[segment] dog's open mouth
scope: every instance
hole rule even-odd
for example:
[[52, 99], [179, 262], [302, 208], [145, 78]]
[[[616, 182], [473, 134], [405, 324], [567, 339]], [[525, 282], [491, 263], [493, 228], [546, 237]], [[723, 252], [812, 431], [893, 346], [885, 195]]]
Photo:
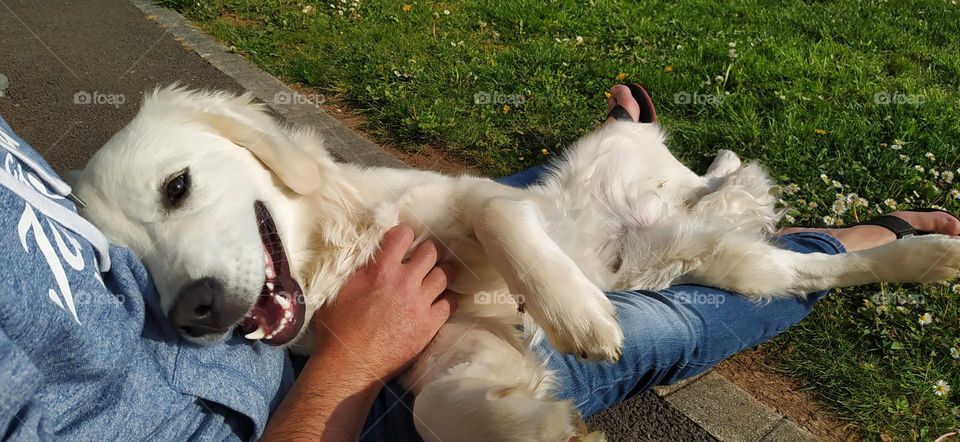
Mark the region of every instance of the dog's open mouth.
[[265, 282], [257, 301], [238, 326], [247, 339], [260, 340], [270, 345], [284, 345], [297, 336], [303, 324], [305, 316], [305, 307], [303, 301], [302, 290], [291, 274], [288, 260], [275, 224], [268, 210], [262, 202], [257, 201], [254, 208], [264, 249], [265, 267]]

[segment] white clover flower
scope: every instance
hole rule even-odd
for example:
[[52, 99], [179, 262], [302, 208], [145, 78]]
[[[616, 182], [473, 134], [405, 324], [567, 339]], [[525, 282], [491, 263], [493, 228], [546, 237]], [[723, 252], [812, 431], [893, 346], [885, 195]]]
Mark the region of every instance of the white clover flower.
[[577, 43], [578, 44], [582, 44], [584, 43], [584, 39], [583, 37], [578, 35], [575, 39]]
[[950, 193], [949, 193], [952, 198], [956, 199], [960, 199], [960, 190], [956, 189], [951, 189]]
[[933, 317], [930, 313], [926, 312], [919, 316], [918, 323], [922, 326], [928, 325], [932, 323], [933, 321]]
[[918, 164], [916, 165], [914, 165], [914, 169], [919, 172], [921, 172], [921, 173], [925, 171], [925, 168], [922, 166]]
[[841, 189], [843, 188], [843, 186], [840, 182], [836, 180], [832, 180], [831, 184], [832, 184], [834, 188]]
[[302, 12], [304, 14], [309, 14], [313, 12], [314, 8], [314, 7], [310, 5], [307, 5], [303, 7]]
[[934, 177], [935, 179], [938, 178], [939, 178], [940, 174], [936, 169], [931, 168], [929, 171], [930, 175]]
[[833, 213], [837, 215], [841, 215], [845, 213], [848, 209], [847, 202], [842, 199], [837, 199], [833, 204], [831, 208]]
[[840, 218], [836, 218], [834, 221], [833, 225], [836, 226], [843, 226], [844, 224], [844, 223], [843, 219]]
[[892, 150], [897, 151], [898, 151], [902, 149], [903, 147], [903, 145], [899, 143], [896, 142], [888, 147]]
[[444, 15], [450, 15], [450, 11], [445, 9], [443, 12]]
[[951, 290], [954, 294], [959, 295], [960, 295], [960, 284], [955, 284], [951, 286]]
[[736, 49], [730, 49], [728, 52], [728, 57], [732, 60], [733, 60], [737, 59], [738, 55], [738, 54]]
[[728, 43], [728, 45], [730, 48], [735, 48], [736, 46], [736, 42], [732, 42]]
[[853, 202], [854, 207], [868, 207], [869, 203], [866, 199], [861, 197], [857, 197]]
[[931, 152], [926, 152], [925, 155], [926, 158], [932, 161], [936, 160], [935, 159], [935, 155]]
[[819, 205], [816, 201], [812, 201], [807, 205], [811, 208], [815, 209], [819, 207]]
[[826, 225], [833, 225], [835, 222], [835, 218], [831, 216], [824, 216], [822, 219], [823, 223]]
[[950, 356], [954, 359], [960, 359], [960, 348], [959, 348], [955, 346], [950, 348]]
[[942, 171], [941, 175], [944, 181], [948, 183], [952, 183], [954, 180], [955, 176], [953, 172], [951, 171]]
[[789, 214], [784, 216], [784, 221], [788, 223], [795, 223], [795, 218]]
[[902, 161], [907, 162], [908, 162], [910, 158], [906, 155], [900, 154], [899, 157]]
[[722, 75], [718, 75], [713, 79], [718, 83], [723, 81], [724, 80], [724, 76]]
[[820, 177], [822, 181], [826, 184], [829, 184], [831, 181], [827, 175], [825, 174], [821, 174]]
[[938, 380], [934, 385], [934, 393], [938, 396], [946, 396], [950, 393], [951, 389], [950, 385], [944, 380]]
[[800, 189], [800, 186], [796, 184], [790, 184], [783, 188], [784, 193], [785, 193], [789, 195], [793, 195], [797, 193]]

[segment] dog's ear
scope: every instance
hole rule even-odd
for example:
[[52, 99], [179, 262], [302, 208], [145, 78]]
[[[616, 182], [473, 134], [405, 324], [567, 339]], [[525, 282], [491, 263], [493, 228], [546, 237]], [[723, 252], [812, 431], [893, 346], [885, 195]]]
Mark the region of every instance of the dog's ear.
[[185, 116], [210, 128], [215, 133], [248, 150], [268, 168], [289, 188], [298, 194], [308, 194], [320, 187], [324, 170], [335, 167], [320, 147], [319, 152], [308, 151], [296, 140], [291, 139], [293, 132], [288, 132], [264, 111], [262, 106], [254, 103], [251, 94], [236, 95], [223, 91], [192, 91], [175, 83], [165, 87], [159, 87], [145, 97], [141, 111], [155, 107], [157, 113], [172, 113], [179, 116]]
[[219, 134], [248, 150], [273, 172], [285, 185], [298, 194], [309, 194], [321, 186], [321, 174], [318, 161], [312, 154], [302, 149], [282, 131], [279, 125], [266, 115], [260, 114], [253, 117], [233, 111], [227, 106], [219, 109], [211, 108], [205, 109], [201, 114], [201, 120]]

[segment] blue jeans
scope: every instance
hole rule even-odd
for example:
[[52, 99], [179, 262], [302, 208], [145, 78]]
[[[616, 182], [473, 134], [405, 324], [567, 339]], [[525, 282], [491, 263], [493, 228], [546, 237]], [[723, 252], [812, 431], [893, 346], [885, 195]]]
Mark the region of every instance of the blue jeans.
[[[659, 291], [636, 291], [610, 292], [606, 294], [616, 308], [618, 318], [625, 335], [622, 358], [616, 363], [592, 363], [558, 352], [545, 343], [537, 349], [548, 361], [548, 368], [554, 371], [558, 386], [557, 399], [571, 399], [584, 418], [658, 385], [668, 385], [704, 372], [736, 353], [767, 341], [808, 315], [816, 302], [826, 295], [826, 291], [799, 297], [778, 298], [762, 305], [735, 293], [704, 286], [680, 285]], [[390, 383], [381, 393], [368, 417], [361, 440], [377, 441], [388, 440], [395, 441], [420, 440], [413, 425], [412, 408], [414, 398], [398, 385]], [[835, 254], [846, 252], [839, 241], [828, 235], [810, 232], [780, 236], [778, 240], [782, 248], [798, 252]], [[520, 187], [531, 184], [537, 180], [542, 169], [537, 168], [506, 178], [500, 182]]]

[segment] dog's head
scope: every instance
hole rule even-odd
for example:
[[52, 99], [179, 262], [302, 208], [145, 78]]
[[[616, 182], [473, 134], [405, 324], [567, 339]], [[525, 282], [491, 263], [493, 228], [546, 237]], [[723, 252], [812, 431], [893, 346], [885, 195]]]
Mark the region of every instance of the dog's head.
[[189, 340], [201, 344], [217, 344], [239, 327], [250, 339], [261, 339], [271, 345], [284, 345], [298, 336], [309, 313], [305, 311], [302, 282], [288, 255], [290, 245], [306, 239], [291, 237], [301, 229], [293, 215], [303, 195], [315, 192], [337, 168], [313, 136], [281, 127], [247, 96], [236, 96], [222, 92], [196, 92], [173, 86], [149, 93], [134, 120], [107, 143], [74, 178], [75, 192], [88, 204], [82, 213], [103, 231], [112, 242], [128, 247], [143, 260], [154, 280], [165, 313]]

